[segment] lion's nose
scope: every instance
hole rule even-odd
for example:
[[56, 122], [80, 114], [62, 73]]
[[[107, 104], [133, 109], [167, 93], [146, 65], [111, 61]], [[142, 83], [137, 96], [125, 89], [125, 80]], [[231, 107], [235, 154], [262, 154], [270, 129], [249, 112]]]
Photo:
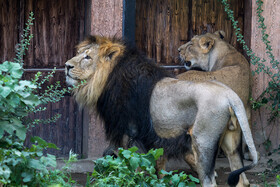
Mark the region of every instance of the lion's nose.
[[67, 71], [68, 71], [73, 68], [74, 68], [74, 66], [67, 64], [66, 65]]

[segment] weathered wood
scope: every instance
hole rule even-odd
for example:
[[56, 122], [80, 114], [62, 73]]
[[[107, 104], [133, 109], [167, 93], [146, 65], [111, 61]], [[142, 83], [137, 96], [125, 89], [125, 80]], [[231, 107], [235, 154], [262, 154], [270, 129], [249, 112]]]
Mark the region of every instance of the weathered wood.
[[[24, 79], [31, 79], [38, 70], [36, 69], [49, 69], [43, 72], [45, 76], [53, 67], [64, 68], [65, 62], [75, 54], [75, 45], [84, 38], [85, 33], [84, 28], [85, 0], [81, 0], [77, 1], [73, 0], [66, 1], [62, 0], [53, 1], [41, 0], [0, 0], [0, 53], [0, 58], [1, 62], [5, 60], [12, 60], [15, 56], [15, 45], [20, 42], [19, 36], [23, 33], [23, 29], [28, 18], [30, 10], [34, 12], [35, 21], [31, 31], [34, 36], [31, 42], [30, 49], [24, 59], [24, 68], [29, 70], [24, 73]], [[82, 134], [83, 124], [82, 113], [69, 93], [59, 102], [47, 105], [47, 110], [43, 112], [39, 112], [35, 114], [31, 114], [29, 120], [38, 119], [47, 119], [59, 112], [63, 116], [55, 123], [44, 125], [43, 124], [37, 125], [28, 133], [28, 137], [33, 136], [39, 136], [48, 141], [56, 144], [62, 150], [48, 150], [48, 153], [56, 154], [58, 156], [67, 156], [71, 148], [75, 153], [82, 154]], [[58, 71], [48, 84], [43, 86], [43, 90], [48, 85], [53, 84], [57, 81], [61, 81], [62, 87], [66, 87], [64, 71]], [[28, 138], [26, 144], [30, 145]]]
[[26, 0], [24, 6], [26, 7], [24, 11], [26, 18], [31, 10], [34, 12], [35, 21], [32, 30], [34, 37], [31, 44], [30, 50], [25, 59], [25, 64], [24, 68], [35, 68], [39, 67], [44, 68], [55, 67], [59, 68], [64, 67], [64, 63], [70, 58], [74, 56], [75, 52], [74, 46], [84, 37], [84, 1], [69, 1], [59, 0], [55, 1], [37, 0]]
[[173, 64], [178, 62], [177, 57], [177, 50], [178, 46], [182, 44], [186, 39], [188, 35], [188, 27], [189, 9], [188, 7], [189, 1], [175, 0], [157, 0], [153, 1], [145, 0], [136, 0], [136, 44], [140, 49], [148, 54], [148, 56], [155, 58], [157, 63], [164, 64]]
[[[280, 129], [279, 125], [280, 123], [280, 119], [276, 120], [275, 122], [270, 124], [267, 120], [270, 114], [268, 109], [263, 108], [257, 111], [253, 111], [253, 125], [253, 132], [255, 136], [255, 140], [256, 144], [260, 147], [261, 152], [265, 152], [264, 150], [265, 148], [263, 144], [268, 137], [271, 141], [273, 145], [269, 148], [272, 149], [277, 148], [280, 143]], [[279, 45], [280, 41], [279, 37], [280, 29], [279, 20], [280, 22], [280, 11], [279, 13], [280, 5], [280, 0], [263, 0], [264, 3], [262, 7], [264, 11], [262, 14], [265, 18], [264, 22], [267, 27], [266, 33], [269, 34], [268, 40], [270, 40], [273, 51], [275, 58], [279, 60], [280, 56], [280, 49]], [[251, 46], [252, 49], [261, 59], [264, 58], [268, 60], [264, 63], [268, 66], [270, 66], [269, 59], [268, 55], [265, 52], [265, 46], [262, 41], [261, 36], [261, 31], [258, 27], [259, 25], [257, 21], [257, 6], [255, 1], [252, 1], [252, 23]], [[267, 75], [261, 73], [253, 77], [253, 82], [252, 97], [257, 99], [267, 86], [270, 79]], [[255, 67], [251, 65], [251, 69], [254, 71]], [[274, 72], [279, 72], [279, 68], [278, 70], [274, 69]]]
[[[175, 64], [179, 63], [177, 56], [178, 56], [178, 47], [189, 40], [194, 36], [208, 32], [213, 32], [217, 30], [224, 30], [226, 33], [226, 40], [241, 50], [241, 46], [236, 41], [236, 37], [233, 32], [231, 24], [221, 4], [218, 0], [155, 0], [151, 1], [147, 0], [136, 0], [136, 45], [149, 56], [155, 59], [158, 64]], [[238, 20], [240, 26], [243, 30], [244, 6], [243, 0], [231, 0], [231, 4], [235, 12], [235, 16]]]
[[0, 52], [0, 62], [2, 62], [6, 60], [8, 60], [12, 61], [16, 55], [15, 54], [15, 45], [19, 42], [18, 33], [19, 13], [20, 0], [14, 0], [10, 1], [6, 0], [0, 0], [0, 45], [1, 43]]

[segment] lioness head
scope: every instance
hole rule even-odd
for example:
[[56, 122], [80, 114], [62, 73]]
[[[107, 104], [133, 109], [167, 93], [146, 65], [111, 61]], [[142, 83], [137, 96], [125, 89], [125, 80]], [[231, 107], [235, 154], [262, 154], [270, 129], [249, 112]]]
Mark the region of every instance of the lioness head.
[[103, 37], [94, 36], [90, 36], [79, 44], [77, 46], [77, 55], [72, 58], [66, 62], [65, 67], [66, 80], [67, 84], [72, 85], [78, 85], [82, 81], [87, 81], [85, 83], [74, 90], [74, 95], [77, 101], [80, 105], [82, 107], [86, 105], [90, 105], [95, 104], [102, 91], [107, 79], [109, 74], [112, 70], [115, 65], [116, 58], [122, 54], [124, 50], [124, 47], [121, 42], [115, 39], [111, 39]]
[[207, 33], [203, 35], [195, 36], [190, 41], [183, 45], [178, 48], [180, 59], [189, 66], [193, 68], [200, 68], [205, 71], [210, 71], [211, 69], [209, 62], [210, 55], [211, 51], [215, 44], [215, 42], [222, 41], [225, 35], [224, 31], [217, 31], [214, 33]]

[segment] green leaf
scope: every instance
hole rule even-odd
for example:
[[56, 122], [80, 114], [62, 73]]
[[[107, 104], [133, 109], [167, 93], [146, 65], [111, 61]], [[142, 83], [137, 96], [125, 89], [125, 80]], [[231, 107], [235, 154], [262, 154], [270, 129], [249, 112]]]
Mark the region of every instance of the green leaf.
[[180, 182], [178, 185], [178, 187], [184, 187], [189, 186], [188, 184], [187, 186], [185, 182]]
[[198, 178], [191, 176], [193, 175], [189, 175], [190, 180], [194, 182], [199, 183], [199, 179], [196, 179]]
[[34, 159], [30, 159], [28, 165], [29, 167], [39, 170], [43, 171], [47, 171], [46, 166], [45, 168], [45, 164], [44, 166], [39, 160]]
[[170, 171], [168, 172], [164, 170], [161, 170], [160, 173], [164, 175], [172, 175], [173, 171]]
[[22, 77], [23, 72], [22, 67], [19, 63], [9, 62], [10, 61], [6, 61], [2, 64], [0, 64], [0, 70], [4, 72], [10, 73], [10, 75], [14, 78], [18, 79]]
[[[1, 126], [1, 124], [0, 124], [0, 139], [2, 139], [3, 136], [4, 134], [4, 129], [3, 126]], [[0, 122], [1, 123], [1, 122]]]
[[40, 158], [40, 160], [44, 165], [52, 167], [56, 167], [57, 163], [56, 165], [56, 157], [54, 155], [48, 154], [47, 153], [47, 157], [44, 157], [44, 156]]
[[19, 80], [19, 85], [15, 86], [15, 91], [24, 90], [27, 88], [36, 89], [37, 87], [35, 84], [30, 81], [26, 80], [21, 80], [20, 82]]
[[14, 78], [19, 79], [21, 78], [23, 74], [23, 70], [21, 69], [17, 69], [19, 70], [14, 70], [11, 72], [11, 76]]
[[31, 137], [31, 141], [32, 143], [36, 143], [42, 148], [48, 148], [59, 149], [55, 144], [51, 143], [49, 143], [43, 139], [37, 136], [33, 136], [35, 137]]
[[179, 178], [178, 174], [173, 175], [171, 178], [172, 182], [176, 187], [180, 181], [180, 176]]
[[141, 162], [140, 158], [134, 157], [132, 157], [129, 161], [130, 165], [132, 169], [132, 170], [136, 170], [139, 166], [140, 160]]
[[5, 165], [2, 165], [1, 163], [0, 168], [0, 176], [2, 176], [6, 179], [9, 179], [12, 172], [11, 171], [9, 167]]
[[161, 149], [156, 149], [155, 152], [154, 156], [156, 160], [161, 156], [162, 156], [164, 151], [163, 148], [159, 148]]
[[0, 88], [0, 95], [4, 98], [6, 98], [12, 91], [12, 89], [10, 87], [6, 86], [3, 87], [2, 85]]
[[22, 140], [25, 140], [26, 134], [26, 129], [24, 125], [21, 124], [23, 123], [19, 120], [15, 118], [11, 118], [13, 119], [10, 119], [10, 123], [9, 121], [0, 121], [0, 127], [5, 131], [10, 134], [12, 135], [15, 131], [16, 136]]
[[20, 97], [19, 99], [18, 95], [14, 94], [11, 94], [8, 99], [9, 99], [8, 104], [13, 107], [13, 108], [18, 109], [18, 107], [20, 103]]
[[23, 182], [28, 183], [26, 182], [30, 182], [33, 178], [33, 174], [25, 172], [24, 171], [21, 175], [23, 178]]
[[3, 72], [7, 72], [8, 70], [8, 69], [7, 65], [8, 61], [3, 62], [5, 63], [0, 64], [0, 66], [1, 74]]
[[133, 153], [137, 151], [138, 149], [138, 148], [134, 146], [134, 147], [129, 148], [128, 150], [132, 152]]
[[31, 106], [36, 106], [40, 104], [41, 104], [41, 102], [38, 97], [37, 95], [32, 94], [27, 97], [25, 98], [22, 98], [22, 100], [26, 105]]
[[190, 187], [196, 187], [196, 184], [194, 182], [190, 182], [190, 184], [189, 182], [187, 186]]
[[123, 156], [127, 159], [129, 159], [131, 156], [131, 151], [127, 150], [124, 150], [122, 153]]

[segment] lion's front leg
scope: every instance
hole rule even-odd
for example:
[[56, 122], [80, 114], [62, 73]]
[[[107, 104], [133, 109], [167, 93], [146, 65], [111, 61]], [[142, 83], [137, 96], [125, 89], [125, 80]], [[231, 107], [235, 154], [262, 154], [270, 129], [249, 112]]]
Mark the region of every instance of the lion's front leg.
[[163, 178], [164, 176], [165, 175], [161, 174], [160, 173], [161, 170], [165, 170], [166, 168], [167, 157], [164, 155], [160, 157], [156, 162], [156, 173], [158, 177], [159, 178]]
[[112, 141], [110, 141], [109, 145], [103, 152], [103, 156], [110, 155], [116, 157], [118, 156], [118, 148], [123, 147], [121, 148], [128, 149], [129, 147], [129, 142], [130, 144], [129, 140], [130, 140], [128, 135], [125, 134], [125, 136], [124, 134], [121, 142], [120, 145], [116, 145], [116, 143]]

